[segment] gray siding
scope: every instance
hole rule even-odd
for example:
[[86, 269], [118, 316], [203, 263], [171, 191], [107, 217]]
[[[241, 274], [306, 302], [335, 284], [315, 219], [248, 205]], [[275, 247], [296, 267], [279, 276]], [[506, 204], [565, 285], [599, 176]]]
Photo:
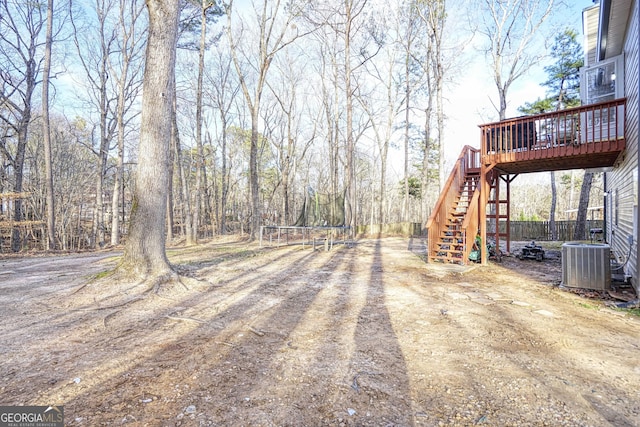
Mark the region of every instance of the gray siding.
[[[585, 37], [585, 64], [592, 64], [596, 62], [597, 31], [592, 31]], [[598, 27], [599, 11], [599, 5], [594, 5], [583, 11], [583, 26], [585, 30]]]
[[[613, 171], [607, 174], [607, 189], [609, 193], [607, 204], [609, 218], [608, 239], [616, 256], [621, 259], [626, 259], [627, 254], [631, 253], [629, 262], [625, 265], [625, 272], [631, 276], [634, 287], [638, 290], [638, 267], [637, 262], [640, 255], [638, 241], [640, 237], [637, 214], [638, 194], [638, 158], [639, 102], [639, 78], [640, 74], [638, 53], [639, 27], [639, 21], [638, 0], [634, 3], [625, 38], [625, 96], [627, 97], [625, 134], [626, 138], [626, 149]], [[629, 242], [629, 236], [633, 236], [633, 243], [630, 249]]]

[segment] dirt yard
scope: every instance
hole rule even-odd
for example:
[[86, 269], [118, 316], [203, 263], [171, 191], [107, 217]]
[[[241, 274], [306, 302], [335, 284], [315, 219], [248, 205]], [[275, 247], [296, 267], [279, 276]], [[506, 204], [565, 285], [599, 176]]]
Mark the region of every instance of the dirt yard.
[[67, 426], [419, 426], [640, 426], [640, 318], [558, 288], [561, 261], [552, 258], [542, 263], [508, 257], [503, 263], [468, 269], [423, 263], [424, 242], [398, 238], [359, 241], [353, 248], [338, 247], [328, 252], [298, 247], [264, 248], [242, 242], [214, 241], [202, 246], [169, 249], [169, 257], [186, 279], [185, 285], [146, 293], [144, 287], [116, 281], [103, 274], [115, 266], [118, 253], [109, 252], [80, 255], [0, 259], [0, 405], [63, 405]]

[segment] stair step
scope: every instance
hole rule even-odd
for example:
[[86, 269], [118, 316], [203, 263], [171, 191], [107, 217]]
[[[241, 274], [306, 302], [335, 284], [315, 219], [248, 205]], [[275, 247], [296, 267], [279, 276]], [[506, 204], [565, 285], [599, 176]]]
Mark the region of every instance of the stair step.
[[429, 256], [428, 259], [432, 262], [437, 262], [453, 264], [454, 263], [463, 265], [464, 263], [462, 257], [458, 258], [453, 258], [438, 256]]
[[445, 249], [437, 249], [436, 252], [437, 254], [456, 255], [456, 254], [460, 256], [461, 257], [464, 251], [463, 250]]
[[[462, 240], [461, 236], [445, 236], [441, 235], [437, 241], [437, 242], [442, 243], [447, 243], [451, 244], [462, 245]], [[446, 240], [451, 240], [447, 242]]]

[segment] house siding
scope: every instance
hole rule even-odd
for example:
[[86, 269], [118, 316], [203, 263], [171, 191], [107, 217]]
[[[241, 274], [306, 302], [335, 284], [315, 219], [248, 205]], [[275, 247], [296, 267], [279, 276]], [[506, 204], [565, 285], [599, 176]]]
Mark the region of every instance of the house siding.
[[[625, 128], [626, 148], [614, 170], [607, 174], [607, 186], [608, 196], [606, 202], [609, 217], [607, 234], [610, 245], [615, 256], [622, 261], [629, 259], [625, 264], [625, 274], [632, 276], [631, 280], [634, 287], [638, 291], [638, 267], [637, 263], [640, 258], [640, 246], [638, 242], [640, 235], [637, 223], [638, 185], [638, 138], [640, 123], [639, 118], [640, 62], [638, 56], [638, 42], [640, 35], [640, 19], [637, 0], [631, 10], [631, 15], [625, 37], [624, 54], [626, 110], [626, 124]], [[629, 240], [633, 236], [633, 242], [630, 247]]]
[[599, 10], [599, 5], [594, 5], [583, 11], [583, 25], [584, 31], [587, 35], [585, 38], [584, 45], [587, 64], [595, 63], [596, 59], [597, 32], [588, 32], [589, 28], [598, 28]]

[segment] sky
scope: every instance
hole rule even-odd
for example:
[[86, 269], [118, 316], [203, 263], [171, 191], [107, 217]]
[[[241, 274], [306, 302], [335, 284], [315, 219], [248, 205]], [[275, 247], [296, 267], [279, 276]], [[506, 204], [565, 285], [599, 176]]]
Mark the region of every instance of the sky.
[[[497, 100], [497, 89], [488, 73], [490, 68], [482, 54], [468, 47], [463, 54], [465, 58], [464, 70], [456, 79], [456, 83], [448, 88], [445, 98], [446, 127], [444, 136], [445, 144], [445, 167], [447, 176], [465, 144], [479, 148], [480, 133], [478, 125], [497, 120], [497, 113], [490, 100]], [[546, 79], [543, 68], [545, 64], [541, 64], [514, 83], [508, 94], [508, 117], [519, 116], [517, 108], [522, 105], [545, 95], [545, 89], [538, 84]], [[574, 28], [582, 37], [582, 9], [593, 5], [593, 0], [566, 0], [567, 5], [563, 12], [553, 17], [557, 24]], [[403, 173], [403, 152], [398, 151], [390, 153], [390, 173], [395, 173], [399, 180]], [[236, 0], [237, 4], [249, 3], [249, 0]], [[466, 19], [466, 16], [458, 16], [457, 19]]]
[[[449, 172], [465, 145], [479, 147], [480, 132], [478, 125], [498, 120], [497, 112], [491, 103], [491, 99], [497, 100], [497, 90], [493, 81], [487, 73], [490, 68], [482, 54], [469, 52], [469, 63], [465, 65], [465, 71], [455, 86], [451, 87], [446, 95], [445, 112], [447, 116], [445, 134], [445, 166], [447, 177]], [[545, 96], [545, 88], [539, 85], [547, 78], [543, 68], [545, 64], [540, 64], [514, 83], [508, 93], [508, 108], [507, 117], [513, 117], [521, 115], [516, 109], [523, 104]], [[593, 0], [567, 0], [568, 5], [561, 16], [554, 16], [555, 20], [564, 27], [574, 28], [582, 38], [582, 10], [593, 5]]]

